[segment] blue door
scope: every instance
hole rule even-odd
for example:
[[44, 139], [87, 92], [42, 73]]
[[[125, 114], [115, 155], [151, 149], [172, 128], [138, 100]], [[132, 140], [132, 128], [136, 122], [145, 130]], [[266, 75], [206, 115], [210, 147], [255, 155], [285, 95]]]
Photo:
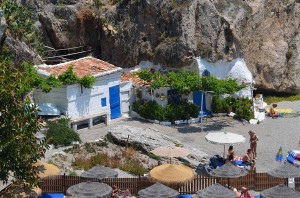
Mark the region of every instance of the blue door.
[[[203, 98], [202, 107], [203, 114], [201, 115], [208, 115], [209, 113], [209, 112], [206, 108], [205, 92], [204, 94], [202, 91], [196, 91], [194, 92], [193, 93], [193, 100], [194, 104], [198, 106], [199, 108], [199, 112], [201, 111], [201, 104], [202, 98]], [[201, 116], [200, 113], [199, 114], [199, 116]], [[202, 97], [202, 92], [203, 94], [203, 95]]]
[[111, 116], [111, 119], [113, 119], [117, 118], [121, 116], [120, 101], [120, 92], [119, 85], [111, 87], [109, 89], [109, 96]]

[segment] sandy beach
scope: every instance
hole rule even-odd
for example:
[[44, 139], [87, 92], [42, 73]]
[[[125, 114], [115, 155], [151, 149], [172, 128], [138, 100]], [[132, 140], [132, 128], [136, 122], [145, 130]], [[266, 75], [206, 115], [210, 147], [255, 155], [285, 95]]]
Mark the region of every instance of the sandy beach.
[[[286, 155], [288, 150], [300, 150], [298, 143], [300, 139], [299, 127], [300, 125], [300, 117], [288, 118], [283, 118], [273, 119], [269, 117], [259, 124], [253, 125], [246, 122], [241, 122], [227, 116], [225, 117], [216, 117], [208, 118], [206, 123], [204, 123], [203, 132], [201, 132], [201, 126], [197, 124], [169, 126], [164, 126], [143, 121], [124, 117], [111, 121], [109, 126], [100, 126], [90, 130], [86, 129], [79, 130], [80, 137], [84, 141], [92, 141], [104, 137], [107, 133], [109, 129], [117, 125], [122, 125], [122, 124], [131, 126], [148, 128], [149, 127], [159, 130], [163, 134], [168, 135], [180, 141], [185, 145], [194, 147], [206, 153], [210, 156], [216, 154], [223, 155], [223, 145], [216, 145], [208, 143], [205, 139], [205, 136], [209, 133], [224, 131], [231, 132], [243, 135], [246, 139], [246, 142], [242, 144], [234, 146], [236, 155], [243, 156], [249, 147], [249, 138], [248, 131], [252, 130], [256, 132], [259, 139], [257, 151], [258, 153], [256, 167], [257, 172], [265, 172], [275, 167], [279, 163], [274, 160], [280, 146], [282, 146], [284, 155]], [[292, 102], [282, 102], [278, 103], [278, 108], [282, 108], [284, 109], [289, 108], [296, 112], [300, 111], [300, 101], [296, 101]]]

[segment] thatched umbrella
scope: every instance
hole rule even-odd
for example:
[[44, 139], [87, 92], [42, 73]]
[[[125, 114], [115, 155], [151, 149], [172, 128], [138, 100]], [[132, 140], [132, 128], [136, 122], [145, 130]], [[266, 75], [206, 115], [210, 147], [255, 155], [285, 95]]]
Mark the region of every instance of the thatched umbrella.
[[298, 198], [300, 197], [300, 193], [296, 191], [295, 190], [288, 187], [283, 184], [280, 184], [276, 186], [265, 190], [260, 193], [261, 198], [285, 198], [283, 197], [290, 198]]
[[106, 184], [98, 182], [83, 182], [69, 187], [67, 190], [67, 195], [76, 198], [76, 197], [80, 198], [87, 197], [107, 198], [111, 198], [112, 192], [112, 188]]
[[34, 166], [37, 170], [39, 178], [43, 178], [54, 175], [59, 175], [60, 173], [60, 169], [56, 166], [55, 165], [40, 161], [37, 161], [37, 162], [33, 164], [33, 168]]
[[248, 171], [240, 168], [230, 163], [225, 163], [224, 165], [213, 170], [208, 173], [210, 176], [224, 178], [228, 178], [228, 187], [229, 185], [229, 178], [238, 178], [244, 176], [248, 174]]
[[42, 190], [38, 187], [31, 188], [25, 187], [24, 186], [24, 185], [13, 184], [9, 186], [1, 193], [2, 196], [6, 198], [13, 197], [37, 197], [41, 196], [42, 192]]
[[150, 179], [164, 183], [170, 184], [183, 183], [192, 180], [194, 177], [194, 173], [192, 169], [188, 167], [181, 164], [164, 164], [159, 166], [158, 166], [151, 170], [149, 174], [150, 178]]
[[202, 198], [236, 198], [237, 195], [236, 194], [234, 191], [228, 189], [221, 185], [217, 183], [197, 192], [197, 197]]
[[100, 180], [104, 178], [110, 177], [114, 178], [118, 176], [118, 172], [113, 170], [110, 168], [99, 165], [93, 167], [87, 171], [83, 172], [80, 176], [84, 178], [96, 178]]
[[138, 193], [140, 197], [147, 198], [162, 198], [160, 197], [176, 198], [179, 194], [179, 192], [173, 189], [162, 184], [157, 182], [158, 183], [156, 183], [149, 187], [139, 191]]
[[286, 162], [282, 164], [274, 169], [267, 172], [267, 174], [273, 177], [282, 178], [296, 178], [300, 177], [300, 169], [289, 163]]

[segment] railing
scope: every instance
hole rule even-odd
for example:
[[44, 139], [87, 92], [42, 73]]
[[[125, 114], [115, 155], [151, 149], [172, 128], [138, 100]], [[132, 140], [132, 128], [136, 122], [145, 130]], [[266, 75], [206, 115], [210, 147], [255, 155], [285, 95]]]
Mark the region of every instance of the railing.
[[[233, 187], [239, 189], [244, 186], [252, 190], [261, 191], [270, 188], [279, 184], [283, 183], [287, 185], [287, 179], [274, 178], [269, 176], [265, 173], [257, 173], [253, 172], [255, 173], [250, 173], [243, 177], [239, 178], [230, 179], [224, 178], [215, 178], [201, 175], [197, 175], [194, 179], [189, 182], [182, 184], [178, 184], [174, 186], [169, 186], [177, 190], [182, 194], [195, 194], [196, 192], [216, 183], [219, 183], [223, 185], [228, 184]], [[88, 180], [82, 178], [78, 176], [70, 176], [60, 175], [58, 176], [53, 176], [43, 179], [41, 184], [41, 188], [43, 192], [54, 192], [65, 193], [68, 188], [73, 185], [83, 182]], [[111, 186], [115, 185], [122, 189], [129, 189], [132, 194], [137, 195], [139, 190], [146, 188], [150, 186], [156, 182], [150, 180], [145, 177], [136, 177], [134, 178], [106, 178], [101, 181]], [[300, 178], [295, 179], [295, 183], [296, 189], [300, 189]], [[99, 181], [96, 179], [92, 179], [89, 181]]]

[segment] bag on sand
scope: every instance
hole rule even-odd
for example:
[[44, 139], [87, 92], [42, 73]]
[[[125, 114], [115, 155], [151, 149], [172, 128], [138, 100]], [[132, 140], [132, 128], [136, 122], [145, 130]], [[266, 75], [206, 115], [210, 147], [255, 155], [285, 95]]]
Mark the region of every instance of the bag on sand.
[[225, 162], [224, 158], [218, 155], [214, 155], [214, 156], [210, 158], [210, 166], [213, 166], [211, 167], [216, 168], [221, 166], [225, 164]]

